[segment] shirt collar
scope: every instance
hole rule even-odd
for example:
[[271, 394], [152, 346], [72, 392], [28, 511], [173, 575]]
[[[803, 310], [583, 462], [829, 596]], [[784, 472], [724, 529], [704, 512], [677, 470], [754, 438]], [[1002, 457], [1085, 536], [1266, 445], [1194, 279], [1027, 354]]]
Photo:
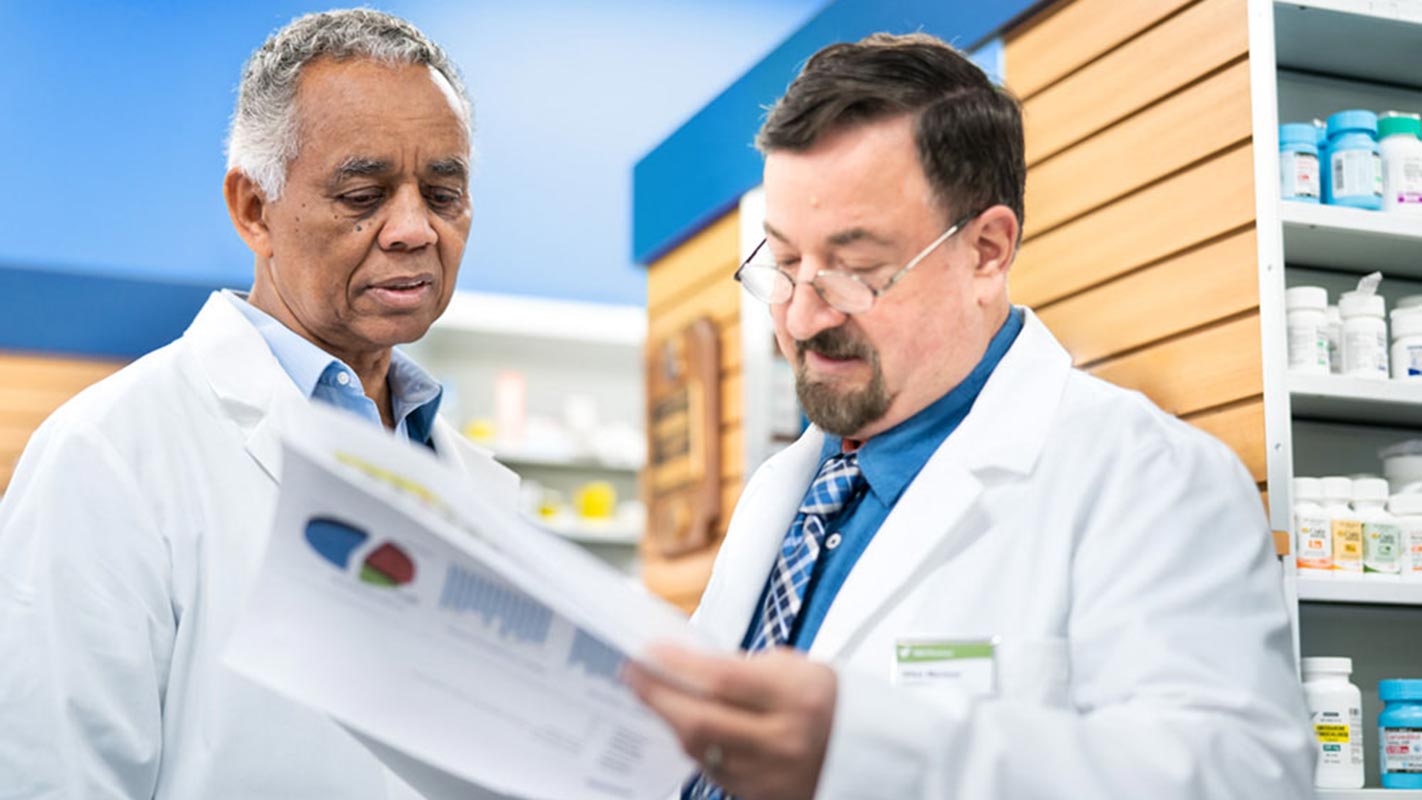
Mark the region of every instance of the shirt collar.
[[[229, 291], [233, 304], [256, 328], [283, 369], [306, 398], [314, 399], [318, 387], [324, 385], [334, 390], [364, 394], [356, 373], [340, 359], [331, 355], [249, 302], [246, 293]], [[392, 413], [397, 425], [404, 420], [408, 437], [415, 442], [428, 442], [442, 398], [442, 387], [429, 373], [398, 349], [393, 349], [387, 378], [392, 398]], [[346, 374], [347, 382], [340, 383], [341, 374]]]
[[[960, 383], [937, 400], [900, 424], [867, 440], [858, 448], [860, 468], [872, 492], [886, 506], [892, 506], [930, 457], [964, 419], [993, 371], [1014, 342], [1024, 323], [1023, 309], [1013, 307], [1005, 321], [990, 341], [981, 360]], [[845, 448], [840, 436], [826, 435], [821, 453], [821, 462]]]

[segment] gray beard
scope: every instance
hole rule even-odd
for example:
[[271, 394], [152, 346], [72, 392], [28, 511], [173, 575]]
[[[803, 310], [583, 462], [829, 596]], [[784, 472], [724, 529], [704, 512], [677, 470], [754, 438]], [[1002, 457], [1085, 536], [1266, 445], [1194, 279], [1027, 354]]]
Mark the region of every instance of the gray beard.
[[[819, 428], [831, 434], [847, 438], [885, 415], [893, 399], [885, 387], [884, 378], [877, 353], [868, 343], [849, 335], [841, 327], [822, 331], [809, 340], [797, 342], [796, 389], [798, 400], [807, 417]], [[861, 388], [841, 390], [828, 383], [811, 379], [804, 364], [804, 355], [808, 350], [837, 358], [856, 357], [866, 361], [872, 372], [869, 383]]]

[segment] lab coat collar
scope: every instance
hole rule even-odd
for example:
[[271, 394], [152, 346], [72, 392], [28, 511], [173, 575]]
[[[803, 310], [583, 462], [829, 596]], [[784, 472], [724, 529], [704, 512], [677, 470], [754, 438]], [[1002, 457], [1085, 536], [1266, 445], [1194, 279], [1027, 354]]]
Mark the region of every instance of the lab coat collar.
[[260, 334], [235, 306], [236, 296], [227, 290], [212, 293], [182, 337], [194, 354], [197, 368], [205, 378], [223, 410], [238, 427], [243, 437], [245, 448], [274, 482], [279, 482], [282, 421], [290, 414], [282, 409], [303, 403], [301, 392], [283, 369]]
[[[1021, 334], [986, 383], [971, 412], [928, 461], [901, 497], [845, 582], [811, 648], [812, 656], [832, 661], [918, 577], [954, 555], [986, 531], [986, 525], [967, 525], [985, 484], [1029, 475], [1041, 454], [1070, 372], [1072, 359], [1029, 310]], [[733, 647], [741, 640], [783, 537], [795, 515], [800, 497], [816, 469], [824, 434], [814, 428], [762, 467], [748, 486], [733, 518], [717, 568], [722, 586], [712, 586], [697, 621], [718, 640]]]

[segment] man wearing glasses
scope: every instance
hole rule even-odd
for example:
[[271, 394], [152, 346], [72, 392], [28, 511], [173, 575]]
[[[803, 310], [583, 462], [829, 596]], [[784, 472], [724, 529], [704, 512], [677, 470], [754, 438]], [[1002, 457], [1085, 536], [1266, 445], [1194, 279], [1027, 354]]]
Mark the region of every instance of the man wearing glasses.
[[629, 681], [703, 766], [681, 792], [687, 798], [1155, 798], [1306, 797], [1311, 790], [1306, 716], [1294, 669], [1280, 577], [1253, 482], [1228, 448], [1150, 405], [1149, 401], [1073, 370], [1070, 357], [1030, 311], [1010, 305], [1005, 288], [1021, 230], [1025, 170], [1019, 106], [956, 51], [933, 37], [878, 35], [818, 52], [771, 112], [756, 142], [765, 155], [766, 240], [736, 274], [751, 295], [769, 304], [779, 345], [796, 370], [798, 397], [814, 427], [756, 472], [744, 491], [694, 622], [747, 658], [719, 658], [666, 647], [653, 654], [660, 669], [629, 668]]

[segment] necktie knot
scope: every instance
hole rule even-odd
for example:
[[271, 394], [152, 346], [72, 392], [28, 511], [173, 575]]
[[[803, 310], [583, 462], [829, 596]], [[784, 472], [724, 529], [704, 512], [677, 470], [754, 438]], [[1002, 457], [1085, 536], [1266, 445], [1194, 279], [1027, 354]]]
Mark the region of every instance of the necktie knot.
[[853, 495], [862, 479], [856, 453], [833, 455], [824, 462], [806, 494], [799, 509], [800, 513], [828, 517], [838, 513]]

